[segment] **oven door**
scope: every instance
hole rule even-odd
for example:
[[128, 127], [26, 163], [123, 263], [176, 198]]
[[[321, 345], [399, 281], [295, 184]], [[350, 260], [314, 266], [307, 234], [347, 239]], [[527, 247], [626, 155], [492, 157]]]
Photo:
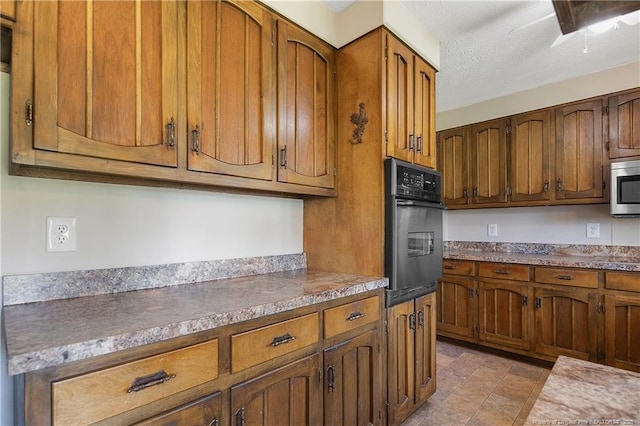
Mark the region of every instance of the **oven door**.
[[390, 280], [387, 302], [388, 306], [435, 291], [437, 287], [437, 280], [442, 276], [442, 207], [438, 204], [415, 201], [401, 200], [395, 199], [393, 204], [390, 218], [393, 226], [389, 226], [392, 235], [387, 234], [386, 255], [386, 273]]

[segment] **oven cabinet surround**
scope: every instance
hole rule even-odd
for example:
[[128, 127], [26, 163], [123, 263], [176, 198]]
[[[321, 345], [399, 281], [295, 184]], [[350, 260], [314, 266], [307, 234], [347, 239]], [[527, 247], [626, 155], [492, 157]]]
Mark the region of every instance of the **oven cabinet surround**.
[[435, 350], [436, 302], [435, 293], [431, 293], [394, 306], [387, 309], [387, 319], [388, 347], [387, 351], [388, 377], [388, 424], [393, 425], [398, 425], [425, 402], [436, 391]]
[[608, 201], [609, 159], [640, 157], [638, 128], [640, 105], [640, 91], [634, 89], [511, 116], [441, 131], [437, 133], [438, 168], [443, 178], [443, 200], [450, 209], [495, 207], [603, 203]]
[[190, 422], [194, 424], [335, 424], [343, 422], [382, 424], [383, 414], [381, 330], [384, 308], [384, 289], [378, 289], [315, 304], [161, 342], [22, 374], [17, 378], [25, 424], [86, 424], [93, 423], [163, 425]]
[[21, 77], [12, 79], [12, 171], [16, 174], [169, 186], [193, 184], [203, 187], [220, 187], [301, 194], [334, 195], [335, 131], [335, 50], [254, 1], [148, 2], [138, 0], [133, 2], [19, 2], [13, 40], [13, 75]]
[[[433, 123], [435, 110], [426, 99], [433, 96], [433, 69], [413, 52], [401, 43], [386, 28], [379, 28], [341, 48], [337, 53], [338, 81], [338, 165], [337, 198], [309, 198], [304, 200], [304, 248], [310, 268], [382, 276], [384, 272], [385, 199], [384, 176], [384, 160], [388, 157], [399, 157], [435, 167], [425, 149], [432, 150], [434, 145], [428, 140], [436, 135], [433, 127], [426, 128], [427, 123]], [[396, 371], [397, 365], [391, 366], [383, 377], [395, 376], [404, 381], [407, 373], [412, 377], [401, 383], [398, 391], [410, 399], [405, 402], [400, 395], [392, 395], [398, 385], [392, 380], [385, 384], [389, 397], [389, 424], [397, 424], [412, 410], [419, 406], [434, 388], [435, 380], [422, 379], [433, 374], [433, 367], [415, 365], [415, 353], [435, 356], [421, 347], [435, 338], [434, 321], [430, 320], [434, 308], [419, 307], [421, 298], [407, 302], [409, 313], [397, 321], [407, 327], [400, 336], [407, 347], [402, 346], [398, 355], [405, 371]], [[419, 327], [419, 333], [408, 331], [408, 316], [424, 309], [425, 327]], [[368, 121], [358, 139], [357, 127], [349, 118], [360, 115], [360, 104]], [[418, 143], [417, 136], [423, 135], [420, 144], [423, 152], [412, 152], [407, 144], [412, 131], [414, 143]], [[389, 356], [395, 356], [397, 340], [393, 341], [390, 332], [385, 338]], [[433, 359], [420, 356], [423, 361]], [[421, 334], [420, 341], [416, 340], [417, 334]], [[393, 307], [386, 315], [392, 315]]]
[[[602, 363], [640, 372], [640, 336], [633, 324], [640, 319], [640, 272], [627, 272], [592, 269], [444, 259], [444, 275], [440, 281], [437, 294], [438, 299], [437, 334], [552, 362], [561, 355]], [[486, 278], [492, 271], [503, 278]]]

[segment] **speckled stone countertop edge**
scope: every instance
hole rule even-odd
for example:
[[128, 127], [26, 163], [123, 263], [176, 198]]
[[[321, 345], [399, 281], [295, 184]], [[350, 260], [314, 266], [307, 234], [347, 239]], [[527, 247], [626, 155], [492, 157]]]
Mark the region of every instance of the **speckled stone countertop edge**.
[[59, 272], [2, 276], [3, 306], [20, 304], [124, 292], [201, 282], [205, 281], [302, 269], [307, 269], [306, 253], [226, 259], [168, 264]]
[[556, 266], [595, 269], [617, 271], [640, 271], [640, 247], [628, 246], [601, 246], [512, 243], [465, 242], [449, 241], [444, 244], [443, 259], [480, 261], [504, 263], [514, 263], [545, 266]]
[[281, 300], [236, 310], [231, 310], [182, 321], [174, 322], [168, 322], [164, 325], [65, 345], [55, 346], [30, 352], [7, 355], [8, 371], [10, 376], [62, 365], [68, 363], [163, 341], [249, 320], [254, 319], [340, 298], [367, 292], [388, 286], [388, 278], [359, 276], [365, 282], [326, 290], [311, 294], [307, 294], [286, 300]]

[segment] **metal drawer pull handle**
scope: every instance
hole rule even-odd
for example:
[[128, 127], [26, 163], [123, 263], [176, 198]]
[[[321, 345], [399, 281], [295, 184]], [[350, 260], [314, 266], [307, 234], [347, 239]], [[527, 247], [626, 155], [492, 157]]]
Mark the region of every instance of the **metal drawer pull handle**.
[[169, 375], [163, 370], [156, 373], [146, 376], [135, 378], [131, 386], [127, 391], [127, 393], [136, 392], [155, 385], [161, 384], [172, 379], [176, 377], [176, 374]]
[[443, 269], [452, 270], [453, 270], [456, 268], [452, 265], [443, 265]]
[[349, 321], [353, 321], [366, 316], [366, 314], [367, 313], [358, 311], [359, 312], [354, 312], [349, 315], [347, 319]]
[[327, 370], [328, 388], [330, 392], [335, 392], [335, 369], [334, 365], [330, 365]]
[[166, 135], [166, 142], [165, 142], [168, 147], [173, 148], [175, 147], [175, 124], [174, 119], [172, 116], [170, 120], [166, 125], [165, 127]]
[[504, 275], [508, 275], [511, 273], [507, 270], [501, 269], [503, 270], [495, 270], [494, 272], [495, 274]]
[[556, 278], [560, 280], [571, 280], [574, 278], [570, 275], [556, 275]]
[[296, 339], [296, 336], [293, 336], [288, 333], [285, 334], [281, 336], [278, 336], [274, 337], [270, 345], [274, 347], [278, 346], [282, 344], [288, 343]]

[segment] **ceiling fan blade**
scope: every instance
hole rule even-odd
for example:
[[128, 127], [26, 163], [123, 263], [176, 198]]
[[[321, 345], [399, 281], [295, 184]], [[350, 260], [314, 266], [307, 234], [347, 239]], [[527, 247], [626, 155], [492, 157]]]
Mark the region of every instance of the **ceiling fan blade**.
[[549, 19], [553, 17], [555, 17], [555, 13], [551, 13], [549, 14], [544, 16], [524, 25], [518, 28], [511, 30], [510, 33], [512, 33], [523, 30], [524, 29], [532, 26]]
[[563, 43], [573, 37], [576, 33], [577, 32], [571, 32], [573, 33], [565, 34], [560, 34], [551, 45], [551, 48], [555, 47]]
[[623, 22], [627, 25], [629, 26], [633, 26], [639, 23], [640, 23], [640, 11], [634, 11], [636, 12], [629, 13], [619, 17], [619, 21]]

